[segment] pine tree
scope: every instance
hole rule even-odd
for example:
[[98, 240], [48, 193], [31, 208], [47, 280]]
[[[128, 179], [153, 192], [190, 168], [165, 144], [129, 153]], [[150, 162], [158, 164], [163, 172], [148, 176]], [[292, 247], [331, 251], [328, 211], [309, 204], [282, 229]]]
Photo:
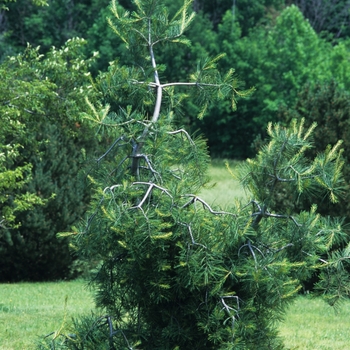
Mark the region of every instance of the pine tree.
[[[215, 67], [220, 56], [202, 61], [187, 82], [162, 82], [162, 66], [156, 61], [157, 45], [177, 43], [189, 44], [180, 37], [194, 16], [188, 12], [191, 1], [185, 1], [183, 6], [171, 20], [160, 0], [134, 0], [138, 12], [118, 13], [115, 1], [111, 6], [114, 17], [109, 22], [117, 35], [123, 39], [131, 53], [130, 66], [120, 66], [114, 61], [103, 85], [115, 99], [114, 105], [97, 106], [89, 102], [92, 112], [86, 117], [97, 123], [115, 141], [97, 160], [97, 170], [89, 175], [95, 192], [88, 219], [80, 229], [63, 235], [72, 236], [72, 244], [85, 259], [102, 261], [91, 279], [97, 306], [103, 308], [106, 316], [76, 319], [69, 334], [55, 334], [55, 338], [64, 337], [64, 348], [85, 349], [279, 349], [283, 347], [275, 327], [285, 308], [293, 299], [300, 288], [300, 282], [317, 267], [323, 269], [331, 302], [336, 302], [336, 297], [346, 294], [346, 277], [344, 273], [339, 281], [331, 278], [350, 252], [338, 252], [336, 259], [327, 261], [319, 257], [334, 243], [344, 238], [341, 222], [334, 222], [317, 214], [316, 208], [294, 215], [288, 214], [288, 208], [282, 212], [270, 212], [271, 204], [286, 185], [294, 188], [296, 197], [315, 191], [326, 194], [335, 202], [342, 183], [340, 142], [310, 162], [303, 153], [312, 146], [309, 140], [314, 127], [305, 130], [302, 123], [293, 122], [290, 128], [269, 125], [270, 143], [241, 169], [239, 177], [253, 196], [246, 204], [235, 203], [230, 210], [212, 207], [197, 195], [207, 180], [206, 171], [209, 160], [204, 139], [192, 137], [183, 129], [177, 128], [175, 114], [184, 98], [194, 98], [203, 112], [208, 104], [228, 97], [235, 108], [235, 96], [251, 92], [240, 92], [232, 70], [223, 75]], [[52, 340], [51, 346], [58, 348], [58, 343]]]

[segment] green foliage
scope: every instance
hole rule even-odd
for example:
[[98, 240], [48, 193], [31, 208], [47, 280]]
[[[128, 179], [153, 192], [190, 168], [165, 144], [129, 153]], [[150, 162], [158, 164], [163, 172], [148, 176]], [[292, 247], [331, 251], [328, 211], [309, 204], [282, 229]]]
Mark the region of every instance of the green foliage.
[[[8, 227], [18, 227], [20, 223], [15, 223], [16, 213], [25, 210], [31, 209], [36, 204], [44, 204], [44, 202], [37, 196], [28, 192], [24, 194], [19, 194], [15, 196], [12, 195], [13, 192], [24, 187], [24, 186], [30, 179], [31, 164], [27, 164], [19, 167], [13, 170], [8, 169], [6, 165], [9, 161], [12, 161], [18, 157], [18, 151], [19, 145], [0, 145], [3, 151], [0, 155], [0, 178], [1, 182], [0, 193], [1, 222], [0, 227], [4, 230]], [[8, 232], [6, 232], [5, 237], [8, 242], [11, 242]]]
[[221, 22], [227, 11], [230, 11], [242, 29], [243, 35], [247, 35], [251, 29], [257, 25], [264, 23], [268, 18], [267, 14], [271, 8], [279, 8], [284, 5], [285, 1], [281, 0], [264, 0], [260, 1], [244, 0], [237, 1], [227, 0], [216, 1], [204, 0], [195, 0], [193, 6], [195, 12], [202, 14], [210, 20], [215, 30]]
[[[350, 175], [348, 150], [349, 146], [348, 136], [349, 130], [348, 126], [349, 106], [349, 94], [334, 80], [327, 83], [306, 84], [300, 92], [296, 103], [293, 108], [286, 109], [281, 109], [279, 113], [279, 118], [287, 123], [293, 118], [305, 120], [306, 127], [316, 122], [320, 127], [314, 131], [312, 141], [313, 147], [306, 151], [305, 155], [310, 159], [316, 157], [323, 149], [330, 148], [329, 144], [335, 144], [339, 139], [343, 140], [342, 146], [345, 150], [342, 154], [344, 185], [344, 189], [340, 193], [338, 200], [334, 203], [327, 201], [326, 193], [320, 193], [316, 191], [310, 191], [307, 196], [303, 196], [296, 202], [292, 211], [308, 210], [312, 203], [316, 203], [320, 214], [336, 217], [344, 218], [347, 224], [349, 221], [349, 187]], [[293, 188], [289, 188], [280, 197], [274, 208], [284, 205], [290, 206], [290, 198], [295, 197]], [[346, 229], [348, 235], [344, 242], [339, 242], [333, 246], [334, 254], [338, 254], [337, 250], [344, 248], [349, 240], [348, 226]], [[316, 274], [306, 283], [309, 289], [313, 289], [319, 280], [318, 274]], [[322, 273], [325, 279], [333, 278], [331, 268], [326, 274]]]
[[[89, 61], [82, 61], [81, 48], [84, 43], [81, 39], [70, 40], [62, 49], [53, 49], [45, 57], [39, 54], [39, 49], [28, 48], [24, 54], [9, 58], [0, 66], [2, 79], [0, 83], [2, 126], [0, 133], [0, 144], [3, 151], [1, 161], [1, 176], [4, 180], [1, 185], [1, 202], [0, 207], [3, 223], [0, 242], [1, 266], [1, 279], [6, 281], [23, 280], [43, 280], [68, 277], [72, 261], [67, 241], [57, 241], [56, 232], [69, 228], [84, 213], [89, 194], [78, 174], [84, 162], [97, 150], [98, 144], [93, 138], [94, 133], [85, 122], [83, 124], [79, 114], [86, 109], [85, 97], [89, 96], [93, 100], [94, 94], [87, 69]], [[42, 204], [31, 210], [36, 202]]]
[[[200, 138], [193, 138], [183, 129], [176, 127], [173, 115], [177, 105], [187, 97], [194, 98], [201, 111], [212, 101], [229, 100], [231, 105], [239, 91], [231, 69], [224, 75], [217, 70], [218, 57], [202, 61], [186, 81], [164, 82], [156, 53], [156, 45], [177, 42], [192, 18], [189, 8], [190, 1], [185, 1], [180, 11], [171, 20], [161, 1], [136, 0], [137, 11], [120, 13], [112, 2], [114, 17], [110, 22], [118, 36], [124, 40], [133, 58], [128, 66], [120, 66], [116, 61], [98, 83], [107, 91], [109, 104], [104, 106], [87, 101], [92, 111], [85, 116], [96, 122], [99, 128], [113, 140], [110, 147], [98, 158], [96, 172], [89, 175], [94, 192], [88, 218], [79, 230], [60, 234], [71, 237], [73, 246], [83, 258], [101, 262], [90, 281], [95, 290], [96, 305], [104, 309], [107, 316], [77, 320], [70, 334], [62, 335], [65, 347], [75, 349], [97, 348], [190, 349], [283, 349], [282, 341], [277, 337], [276, 324], [283, 316], [286, 307], [294, 298], [304, 280], [317, 269], [324, 270], [327, 286], [320, 283], [320, 290], [326, 290], [332, 304], [348, 293], [349, 277], [343, 273], [343, 265], [348, 257], [348, 251], [338, 252], [327, 260], [320, 257], [346, 238], [340, 221], [331, 220], [318, 214], [315, 206], [294, 215], [285, 206], [280, 213], [272, 210], [275, 199], [286, 188], [293, 188], [297, 197], [317, 190], [336, 202], [342, 187], [340, 142], [311, 161], [304, 154], [312, 146], [308, 139], [314, 128], [304, 129], [303, 123], [293, 122], [288, 129], [277, 125], [269, 127], [270, 142], [257, 156], [242, 167], [239, 178], [253, 195], [247, 205], [237, 203], [227, 211], [209, 205], [197, 195], [207, 181], [208, 158], [205, 142]], [[338, 272], [339, 279], [327, 279], [329, 269]], [[177, 91], [178, 87], [186, 88], [186, 95]]]
[[[192, 117], [200, 113], [198, 106], [189, 100], [184, 102], [176, 118], [193, 131], [199, 130], [207, 137], [211, 156], [242, 159], [255, 154], [251, 146], [257, 136], [266, 136], [265, 131], [268, 122], [277, 120], [279, 106], [291, 106], [296, 102], [298, 90], [307, 82], [326, 81], [334, 77], [344, 88], [349, 89], [350, 82], [348, 30], [346, 24], [349, 19], [348, 1], [320, 0], [304, 1], [263, 0], [217, 1], [195, 0], [190, 6], [197, 14], [182, 39], [192, 41], [191, 47], [158, 45], [154, 50], [166, 68], [160, 74], [166, 81], [183, 81], [201, 59], [207, 56], [213, 57], [222, 52], [227, 56], [219, 62], [219, 67], [225, 71], [234, 66], [238, 77], [244, 77], [247, 89], [255, 85], [257, 92], [248, 100], [238, 100], [240, 108], [233, 112], [229, 101], [219, 105], [214, 103], [206, 110], [207, 120], [199, 121]], [[85, 52], [88, 57], [94, 52], [101, 53], [90, 70], [95, 77], [99, 71], [105, 72], [116, 56], [121, 65], [129, 64], [129, 56], [121, 38], [114, 35], [113, 31], [104, 22], [109, 15], [108, 0], [72, 0], [48, 1], [48, 6], [39, 7], [25, 0], [7, 3], [9, 10], [1, 13], [3, 20], [0, 24], [0, 50], [2, 59], [21, 50], [29, 43], [34, 46], [40, 45], [44, 54], [53, 46], [60, 47], [68, 39], [77, 36], [87, 39]], [[131, 13], [138, 8], [132, 1], [119, 0], [114, 6], [121, 14], [125, 9]], [[171, 18], [181, 6], [181, 0], [163, 0], [163, 4], [167, 7]], [[105, 103], [113, 104], [107, 95]], [[332, 42], [331, 37], [338, 37]]]
[[350, 8], [350, 4], [348, 0], [314, 0], [310, 1], [306, 0], [293, 0], [292, 2], [298, 6], [302, 12], [305, 18], [307, 18], [316, 32], [323, 34], [330, 34], [332, 39], [337, 39], [347, 37], [349, 36], [349, 30], [350, 16], [349, 12]]
[[[5, 11], [1, 13], [3, 21], [0, 25], [0, 43], [1, 53], [0, 57], [2, 60], [8, 56], [22, 51], [26, 47], [28, 43], [35, 47], [40, 45], [44, 53], [48, 52], [53, 46], [58, 47], [63, 46], [66, 41], [75, 37], [86, 37], [88, 30], [92, 27], [100, 12], [104, 8], [108, 5], [109, 0], [81, 0], [77, 1], [67, 0], [49, 1], [37, 0], [29, 2], [25, 0], [18, 0], [7, 4], [9, 11]], [[89, 52], [97, 51], [96, 47]], [[42, 4], [46, 6], [36, 6]]]
[[[16, 2], [16, 0], [1, 0], [0, 3], [0, 10], [9, 10], [6, 4], [12, 2]], [[32, 0], [32, 3], [36, 5], [37, 6], [47, 6], [47, 0]]]
[[279, 118], [287, 123], [293, 118], [304, 119], [307, 126], [311, 125], [311, 123], [317, 123], [320, 127], [316, 129], [313, 135], [313, 148], [307, 151], [308, 157], [315, 157], [321, 150], [326, 148], [330, 144], [335, 144], [339, 139], [343, 140], [343, 144], [344, 152], [342, 156], [344, 161], [344, 166], [343, 173], [346, 185], [345, 189], [337, 204], [331, 204], [324, 200], [324, 197], [310, 194], [307, 200], [302, 201], [304, 208], [312, 202], [317, 204], [319, 210], [322, 214], [343, 217], [349, 217], [349, 193], [348, 189], [350, 181], [350, 160], [348, 151], [350, 146], [349, 141], [349, 135], [348, 118], [350, 111], [349, 94], [337, 81], [333, 80], [327, 83], [316, 83], [314, 86], [310, 84], [305, 85], [298, 95], [298, 99], [293, 107], [288, 109], [281, 109], [279, 113]]
[[292, 107], [302, 86], [307, 83], [313, 84], [317, 81], [326, 82], [333, 78], [342, 86], [348, 89], [349, 85], [349, 43], [345, 40], [333, 46], [326, 40], [319, 37], [297, 7], [291, 6], [284, 9], [274, 20], [253, 28], [247, 36], [242, 36], [240, 27], [233, 20], [231, 12], [227, 12], [222, 22], [218, 27], [218, 36], [219, 50], [225, 52], [226, 56], [222, 61], [221, 66], [225, 68], [230, 67], [232, 62], [237, 62], [236, 71], [246, 82], [247, 86], [255, 86], [256, 92], [247, 100], [238, 101], [239, 105], [237, 112], [231, 112], [228, 105], [213, 106], [209, 112], [207, 121], [197, 124], [209, 140], [209, 146], [212, 155], [230, 158], [244, 158], [253, 154], [253, 150], [249, 148], [258, 134], [265, 136], [265, 132], [268, 122], [278, 122], [278, 111], [281, 106]]
[[[307, 198], [311, 195], [315, 197], [327, 198], [331, 203], [335, 203], [339, 200], [336, 193], [342, 193], [344, 185], [341, 171], [344, 163], [341, 157], [342, 152], [339, 152], [339, 148], [342, 142], [338, 141], [334, 147], [329, 146], [324, 153], [319, 153], [312, 161], [308, 160], [305, 153], [312, 147], [309, 139], [317, 123], [312, 124], [308, 130], [303, 130], [304, 122], [303, 118], [298, 125], [294, 119], [289, 129], [278, 126], [272, 127], [271, 122], [268, 127], [268, 133], [272, 141], [261, 149], [254, 160], [247, 160], [241, 176], [243, 183], [254, 196], [262, 201], [266, 207], [284, 211], [288, 210], [294, 213], [293, 205], [306, 196]], [[289, 193], [289, 202], [284, 204], [277, 200], [282, 192], [280, 186]]]

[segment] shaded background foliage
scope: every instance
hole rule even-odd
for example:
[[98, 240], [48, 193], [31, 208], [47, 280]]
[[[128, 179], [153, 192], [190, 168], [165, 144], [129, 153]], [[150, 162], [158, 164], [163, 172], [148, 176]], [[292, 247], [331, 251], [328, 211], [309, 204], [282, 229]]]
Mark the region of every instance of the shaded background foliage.
[[[24, 210], [16, 215], [16, 225], [5, 224], [6, 235], [1, 232], [0, 239], [0, 277], [2, 281], [33, 280], [46, 280], [64, 278], [75, 274], [71, 269], [74, 260], [69, 251], [67, 241], [56, 239], [57, 232], [68, 228], [83, 216], [90, 196], [89, 190], [84, 184], [84, 177], [78, 176], [86, 159], [98, 153], [99, 144], [93, 130], [87, 124], [82, 122], [80, 115], [86, 108], [85, 95], [93, 99], [94, 91], [86, 85], [90, 81], [87, 69], [90, 60], [82, 61], [80, 51], [85, 41], [79, 40], [70, 40], [61, 50], [51, 50], [44, 59], [37, 50], [29, 48], [22, 54], [7, 60], [1, 65], [1, 73], [5, 78], [0, 82], [1, 101], [0, 110], [3, 117], [8, 116], [17, 129], [1, 130], [1, 143], [17, 145], [21, 148], [18, 156], [5, 166], [9, 169], [15, 169], [26, 164], [31, 164], [31, 176], [25, 184], [11, 191], [8, 202], [10, 206], [13, 199], [26, 192], [34, 194], [45, 201], [43, 205], [37, 206], [32, 210]], [[4, 206], [0, 206], [1, 213]]]
[[[243, 158], [254, 155], [251, 145], [254, 139], [259, 135], [265, 136], [265, 129], [268, 121], [277, 121], [277, 112], [280, 105], [291, 107], [295, 101], [298, 92], [306, 82], [329, 80], [332, 77], [349, 89], [349, 48], [347, 23], [349, 19], [348, 9], [350, 5], [349, 0], [338, 1], [330, 0], [296, 1], [270, 0], [259, 1], [231, 0], [219, 1], [195, 0], [192, 7], [198, 14], [191, 29], [186, 34], [193, 44], [191, 48], [177, 48], [176, 56], [167, 49], [160, 53], [167, 68], [163, 73], [167, 80], [180, 81], [202, 56], [225, 52], [227, 56], [221, 68], [235, 66], [237, 75], [246, 82], [246, 87], [256, 86], [257, 90], [250, 100], [240, 102], [240, 108], [235, 112], [231, 112], [225, 105], [215, 106], [208, 111], [206, 120], [197, 123], [191, 116], [196, 115], [196, 106], [189, 104], [184, 105], [182, 124], [190, 126], [193, 131], [199, 129], [208, 139], [211, 154], [216, 157]], [[28, 42], [35, 46], [40, 45], [43, 52], [47, 51], [52, 45], [59, 47], [69, 38], [76, 36], [85, 37], [88, 41], [85, 52], [88, 56], [95, 51], [99, 51], [100, 55], [91, 69], [96, 76], [99, 71], [106, 71], [110, 62], [117, 58], [122, 64], [125, 59], [125, 50], [120, 40], [116, 38], [106, 24], [109, 0], [89, 0], [74, 2], [69, 0], [49, 1], [49, 6], [39, 7], [22, 0], [8, 4], [10, 11], [1, 11], [0, 30], [1, 34], [0, 47], [4, 55], [21, 50]], [[163, 1], [169, 8], [170, 13], [180, 6], [180, 1], [170, 1]], [[120, 0], [118, 5], [129, 10], [134, 10], [132, 2]], [[181, 58], [185, 58], [185, 66]]]
[[303, 14], [310, 22], [310, 23], [317, 33], [321, 33], [325, 34], [330, 33], [335, 39], [348, 37], [349, 33], [350, 15], [350, 0], [293, 0], [295, 1], [288, 1], [297, 5]]

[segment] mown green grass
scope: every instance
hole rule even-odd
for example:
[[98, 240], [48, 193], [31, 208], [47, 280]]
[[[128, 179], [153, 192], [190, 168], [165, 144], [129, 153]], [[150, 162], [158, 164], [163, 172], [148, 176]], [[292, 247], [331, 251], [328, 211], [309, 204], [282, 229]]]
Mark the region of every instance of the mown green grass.
[[[73, 317], [89, 312], [94, 309], [93, 301], [90, 292], [86, 289], [84, 281], [73, 281], [69, 282], [0, 284], [0, 350], [30, 350], [35, 349], [35, 343], [39, 337], [58, 330]], [[350, 349], [350, 300], [345, 301], [336, 311], [320, 299], [314, 299], [308, 296], [300, 296], [289, 308], [284, 321], [279, 324], [280, 333], [284, 340], [287, 349], [294, 350], [345, 350]], [[230, 205], [235, 197], [244, 198], [246, 194], [228, 172], [223, 161], [214, 161], [210, 171], [211, 180], [210, 185], [217, 183], [214, 187], [203, 190], [200, 196], [211, 205]], [[230, 162], [231, 170], [235, 168], [236, 163]]]
[[[38, 338], [58, 330], [74, 316], [89, 313], [94, 307], [91, 295], [86, 289], [84, 281], [69, 281], [71, 282], [36, 283], [0, 284], [0, 350], [30, 350], [35, 349], [35, 344]], [[283, 338], [287, 349], [294, 350], [343, 350], [350, 349], [350, 301], [346, 301], [337, 309], [332, 308], [320, 299], [307, 296], [300, 296], [289, 308], [284, 321], [279, 326], [280, 334]]]
[[[226, 161], [224, 160], [213, 160], [208, 174], [210, 177], [210, 181], [200, 193], [200, 197], [205, 200], [208, 204], [213, 205], [217, 205], [223, 207], [229, 206], [233, 204], [236, 199], [240, 200], [246, 198], [247, 194], [236, 179], [234, 179], [225, 165]], [[236, 161], [227, 161], [228, 164], [231, 171], [234, 172], [236, 167], [239, 163]]]
[[28, 350], [35, 349], [35, 343], [38, 338], [55, 331], [58, 331], [65, 322], [70, 320], [74, 316], [86, 313], [93, 309], [94, 306], [91, 294], [85, 287], [84, 281], [72, 281], [70, 282], [33, 283], [0, 284], [0, 350]]
[[292, 350], [345, 350], [350, 349], [350, 300], [346, 300], [335, 309], [327, 304], [321, 298], [313, 298], [306, 296], [300, 296], [289, 308], [284, 321], [279, 326], [280, 335], [283, 337], [286, 348]]

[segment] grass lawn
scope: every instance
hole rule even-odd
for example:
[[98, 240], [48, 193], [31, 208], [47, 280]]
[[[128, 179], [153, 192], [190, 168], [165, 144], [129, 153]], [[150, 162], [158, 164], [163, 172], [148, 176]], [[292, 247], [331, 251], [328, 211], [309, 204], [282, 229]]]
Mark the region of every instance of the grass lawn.
[[286, 316], [285, 321], [281, 323], [279, 328], [280, 334], [284, 339], [286, 349], [311, 350], [346, 350], [350, 349], [350, 300], [346, 300], [336, 309], [331, 307], [319, 298], [313, 298], [306, 296], [301, 296], [290, 306]]
[[86, 290], [84, 282], [80, 281], [73, 281], [69, 282], [37, 283], [0, 284], [0, 350], [28, 350], [35, 349], [34, 344], [39, 337], [50, 333], [59, 330], [62, 325], [76, 315], [86, 313], [94, 308], [93, 301], [90, 293]]
[[[200, 196], [202, 198], [209, 204], [214, 205], [227, 206], [233, 203], [235, 199], [242, 199], [247, 197], [247, 193], [241, 188], [237, 180], [235, 180], [229, 172], [225, 165], [225, 160], [213, 160], [212, 165], [209, 170], [210, 182], [206, 186], [206, 188], [201, 191]], [[237, 161], [228, 161], [231, 171], [234, 171], [235, 166], [238, 164]]]
[[[93, 302], [90, 294], [86, 289], [83, 281], [70, 281], [72, 282], [37, 283], [0, 284], [0, 350], [30, 350], [35, 349], [35, 342], [39, 337], [58, 330], [65, 322], [69, 322], [72, 317], [81, 314], [90, 312], [93, 308]], [[337, 311], [330, 307], [320, 299], [316, 299], [306, 296], [299, 297], [290, 307], [286, 315], [285, 321], [280, 324], [280, 332], [285, 341], [286, 349], [311, 350], [343, 350], [350, 349], [350, 301], [345, 301]], [[66, 307], [64, 300], [68, 297]]]
[[[58, 330], [74, 316], [90, 312], [94, 307], [91, 295], [86, 289], [83, 281], [70, 281], [72, 282], [0, 284], [0, 350], [28, 350], [35, 349], [34, 343], [39, 337]], [[311, 350], [345, 350], [350, 349], [350, 299], [343, 303], [337, 311], [330, 307], [320, 299], [314, 299], [308, 296], [300, 296], [290, 307], [286, 315], [285, 321], [279, 325], [280, 333], [285, 341], [286, 349]], [[214, 161], [210, 171], [212, 179], [211, 184], [217, 183], [212, 189], [208, 188], [203, 190], [200, 196], [210, 204], [228, 205], [234, 197], [243, 198], [247, 196], [227, 171], [223, 161]], [[230, 166], [234, 169], [234, 162]]]

